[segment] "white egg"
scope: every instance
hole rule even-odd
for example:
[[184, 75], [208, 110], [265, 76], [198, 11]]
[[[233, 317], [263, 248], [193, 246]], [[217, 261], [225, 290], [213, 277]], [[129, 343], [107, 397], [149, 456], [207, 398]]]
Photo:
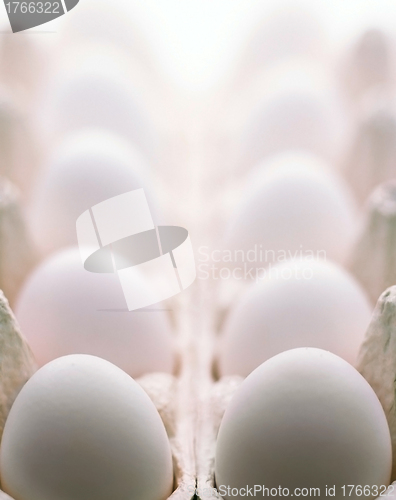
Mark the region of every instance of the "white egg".
[[340, 267], [330, 262], [303, 259], [295, 261], [288, 261], [271, 268], [266, 280], [250, 288], [229, 314], [223, 329], [218, 356], [220, 374], [246, 376], [263, 362], [282, 351], [298, 347], [315, 347], [328, 350], [355, 364], [359, 349], [370, 321], [372, 308], [364, 292], [355, 279]]
[[117, 46], [127, 51], [129, 56], [140, 61], [144, 67], [151, 67], [151, 54], [140, 31], [139, 21], [135, 8], [132, 16], [130, 12], [130, 6], [124, 2], [121, 7], [119, 3], [114, 2], [110, 5], [104, 0], [86, 0], [78, 6], [78, 15], [68, 15], [65, 19], [65, 23], [62, 28], [62, 32], [65, 43], [78, 41], [80, 45], [88, 41], [96, 40], [111, 45]]
[[64, 247], [77, 244], [76, 227], [76, 220], [83, 212], [98, 203], [114, 196], [145, 186], [145, 175], [148, 168], [144, 158], [139, 151], [117, 136], [101, 130], [87, 129], [71, 135], [65, 139], [55, 151], [46, 169], [38, 180], [32, 197], [31, 208], [28, 214], [33, 236], [39, 249], [44, 255]]
[[[286, 495], [279, 494], [279, 487], [289, 490], [289, 496], [315, 496], [310, 488], [320, 488], [320, 495], [316, 490], [316, 497], [326, 498], [326, 487], [335, 486], [335, 499], [344, 498], [342, 485], [367, 485], [371, 487], [366, 498], [376, 498], [376, 486], [389, 485], [392, 460], [390, 433], [384, 412], [376, 395], [365, 379], [349, 364], [334, 354], [315, 348], [302, 348], [284, 352], [263, 363], [241, 385], [227, 408], [220, 427], [216, 448], [215, 474], [217, 487], [225, 499], [235, 498], [240, 500], [246, 496], [246, 490], [240, 494], [240, 488], [259, 486], [277, 490], [274, 496], [278, 498]], [[228, 494], [222, 494], [221, 486], [238, 489]], [[309, 488], [306, 495], [300, 490], [295, 495], [295, 488]], [[358, 495], [353, 493], [350, 498], [357, 499]], [[263, 495], [263, 490], [256, 495]]]
[[246, 74], [258, 72], [276, 62], [298, 56], [304, 56], [316, 59], [324, 55], [325, 47], [322, 27], [319, 20], [314, 16], [312, 9], [308, 10], [295, 5], [287, 7], [283, 6], [266, 16], [260, 24], [249, 41], [243, 55], [241, 63], [240, 77], [246, 78]]
[[120, 55], [120, 61], [115, 54], [112, 59], [113, 50], [101, 51], [99, 46], [99, 53], [90, 57], [92, 53], [90, 46], [87, 54], [83, 52], [85, 64], [81, 67], [71, 67], [67, 64], [57, 72], [56, 76], [47, 87], [43, 102], [42, 112], [38, 118], [42, 123], [45, 133], [52, 137], [60, 137], [67, 133], [71, 133], [83, 128], [101, 128], [114, 133], [135, 144], [147, 154], [154, 156], [157, 145], [157, 139], [150, 119], [143, 103], [142, 95], [135, 88], [128, 72], [124, 58]]
[[336, 163], [344, 151], [345, 142], [349, 135], [349, 122], [339, 96], [332, 86], [331, 76], [323, 66], [309, 64], [304, 61], [297, 60], [277, 65], [268, 72], [260, 83], [260, 100], [254, 103], [241, 135], [239, 159], [239, 168], [245, 170], [271, 155], [289, 150], [305, 150]]
[[173, 480], [171, 451], [164, 425], [154, 405], [142, 388], [124, 372], [107, 361], [93, 356], [75, 355], [57, 359], [42, 368], [28, 381], [19, 394], [8, 416], [1, 445], [0, 462], [1, 482], [4, 490], [17, 500], [51, 500], [55, 498], [65, 500], [107, 500], [111, 498], [122, 500], [165, 500], [171, 492]]
[[341, 262], [345, 261], [356, 234], [356, 207], [353, 197], [342, 179], [326, 168], [322, 161], [308, 154], [292, 153], [284, 153], [259, 166], [252, 174], [243, 199], [230, 221], [225, 237], [224, 247], [233, 251], [240, 250], [245, 253], [256, 248], [267, 252], [265, 264], [271, 262], [271, 251], [276, 262], [278, 254], [283, 253], [290, 258], [301, 252], [318, 252], [330, 259]]
[[[54, 255], [39, 266], [26, 282], [19, 296], [15, 310], [15, 314], [39, 364], [42, 365], [60, 356], [71, 354], [90, 354], [99, 356], [112, 362], [134, 377], [151, 372], [172, 372], [174, 365], [174, 344], [168, 312], [159, 305], [153, 307], [149, 310], [128, 311], [118, 276], [112, 273], [91, 273], [84, 269], [78, 248], [71, 248]], [[136, 284], [141, 294], [150, 297], [150, 292], [142, 275], [141, 281]]]

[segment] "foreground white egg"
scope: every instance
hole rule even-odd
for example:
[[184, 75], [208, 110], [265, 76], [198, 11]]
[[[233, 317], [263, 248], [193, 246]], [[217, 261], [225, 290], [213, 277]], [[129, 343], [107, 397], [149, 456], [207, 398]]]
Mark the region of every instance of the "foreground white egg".
[[329, 259], [344, 262], [356, 234], [356, 207], [353, 197], [344, 182], [333, 172], [327, 169], [324, 163], [316, 157], [302, 153], [285, 153], [276, 156], [261, 165], [252, 174], [241, 202], [229, 224], [225, 238], [225, 248], [232, 251], [241, 250], [246, 255], [249, 250], [260, 249], [267, 252], [265, 265], [272, 261], [270, 252], [274, 252], [275, 262], [280, 252], [290, 258], [301, 252], [320, 252]]
[[[39, 364], [42, 365], [58, 357], [69, 354], [92, 354], [111, 361], [132, 376], [136, 377], [149, 372], [172, 372], [174, 365], [174, 343], [168, 313], [161, 305], [152, 306], [149, 310], [128, 311], [118, 276], [111, 273], [91, 273], [84, 269], [78, 248], [71, 248], [54, 255], [37, 268], [24, 285], [16, 305], [15, 314]], [[140, 283], [136, 283], [140, 293], [150, 297], [150, 292], [142, 275]]]
[[142, 388], [124, 372], [107, 361], [93, 356], [75, 355], [57, 359], [42, 368], [28, 381], [19, 394], [8, 416], [1, 445], [0, 462], [1, 481], [3, 489], [14, 498], [20, 500], [85, 500], [89, 499], [106, 500], [112, 498], [122, 500], [165, 500], [171, 492], [173, 480], [171, 451], [164, 425], [154, 405]]
[[[334, 354], [315, 348], [302, 348], [284, 352], [266, 361], [243, 382], [227, 408], [220, 427], [217, 441], [215, 470], [217, 487], [225, 499], [241, 499], [246, 497], [246, 490], [239, 494], [241, 488], [260, 486], [270, 488], [288, 488], [290, 496], [296, 496], [294, 488], [309, 488], [321, 488], [316, 497], [326, 498], [326, 487], [335, 486], [335, 499], [344, 498], [342, 485], [367, 485], [371, 488], [366, 498], [378, 497], [378, 486], [389, 484], [392, 460], [389, 428], [380, 402], [368, 383], [351, 365]], [[222, 491], [221, 486], [238, 489], [226, 495]], [[275, 498], [286, 496], [275, 492]], [[357, 499], [354, 492], [350, 498]]]
[[269, 271], [268, 278], [259, 284], [253, 285], [229, 314], [223, 329], [219, 349], [218, 362], [221, 375], [239, 375], [246, 376], [263, 362], [282, 351], [298, 347], [316, 347], [331, 351], [355, 365], [358, 352], [371, 318], [372, 308], [365, 293], [355, 279], [340, 267], [330, 262], [304, 259], [300, 261], [288, 261], [274, 267]]
[[143, 179], [148, 168], [144, 158], [139, 151], [117, 136], [99, 129], [87, 129], [71, 135], [65, 139], [55, 151], [46, 168], [39, 180], [33, 194], [29, 216], [33, 237], [42, 253], [46, 254], [63, 247], [77, 244], [76, 227], [76, 220], [87, 209], [100, 202], [117, 195], [143, 187], [145, 183]]

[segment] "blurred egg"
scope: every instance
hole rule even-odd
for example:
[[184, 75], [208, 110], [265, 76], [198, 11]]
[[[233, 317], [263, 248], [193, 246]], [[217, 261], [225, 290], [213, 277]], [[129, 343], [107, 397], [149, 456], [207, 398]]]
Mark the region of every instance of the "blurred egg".
[[[225, 248], [233, 252], [240, 250], [246, 258], [248, 251], [256, 252], [256, 257], [252, 256], [250, 262], [256, 262], [262, 267], [278, 259], [282, 253], [283, 260], [308, 252], [321, 255], [333, 260], [343, 262], [348, 254], [356, 232], [356, 207], [352, 196], [342, 179], [326, 168], [321, 160], [305, 153], [287, 153], [277, 156], [262, 164], [251, 174], [243, 199], [227, 226], [224, 244]], [[264, 261], [257, 257], [261, 251], [266, 256]]]
[[154, 156], [157, 144], [151, 121], [143, 101], [143, 97], [135, 87], [128, 68], [128, 63], [120, 52], [104, 48], [100, 45], [95, 47], [79, 48], [82, 54], [78, 54], [76, 47], [72, 53], [77, 57], [64, 57], [66, 59], [45, 88], [41, 113], [38, 118], [42, 123], [44, 133], [50, 137], [58, 137], [68, 133], [72, 133], [80, 129], [93, 127], [104, 129], [119, 135], [144, 150], [146, 154]]
[[1, 445], [0, 462], [1, 482], [4, 490], [18, 500], [52, 500], [56, 498], [67, 500], [107, 500], [112, 497], [121, 500], [165, 500], [172, 491], [173, 478], [171, 453], [168, 438], [162, 421], [154, 405], [142, 388], [124, 372], [107, 361], [93, 356], [74, 355], [60, 358], [46, 365], [33, 375], [20, 392], [8, 416]]
[[[344, 151], [345, 143], [349, 135], [349, 122], [340, 97], [334, 89], [332, 75], [325, 66], [298, 59], [272, 67], [259, 81], [258, 91], [259, 95], [253, 103], [241, 136], [239, 159], [239, 168], [244, 170], [271, 155], [289, 150], [305, 150], [331, 161], [338, 161], [340, 156]], [[256, 93], [254, 86], [250, 92]]]
[[312, 9], [308, 10], [299, 5], [291, 5], [287, 8], [282, 7], [273, 11], [263, 19], [249, 41], [243, 55], [242, 67], [240, 71], [240, 78], [246, 79], [246, 74], [257, 72], [272, 64], [282, 60], [298, 56], [304, 56], [312, 58], [318, 58], [323, 55], [325, 48], [323, 29], [319, 21], [313, 14]]
[[332, 263], [318, 260], [303, 259], [283, 263], [271, 268], [266, 279], [262, 283], [251, 286], [242, 298], [230, 312], [223, 329], [218, 355], [219, 371], [222, 376], [235, 374], [246, 376], [263, 362], [282, 351], [298, 347], [316, 347], [331, 351], [354, 365], [358, 352], [371, 318], [372, 308], [364, 292], [355, 279], [340, 267]]
[[[335, 487], [334, 499], [344, 498], [342, 485], [369, 485], [370, 491], [366, 498], [376, 498], [375, 486], [389, 485], [392, 460], [390, 433], [384, 412], [376, 395], [366, 380], [350, 364], [333, 354], [316, 348], [302, 348], [284, 352], [263, 363], [241, 385], [227, 408], [221, 424], [217, 440], [215, 469], [217, 488], [224, 499], [244, 499], [247, 491], [237, 494], [239, 489], [259, 485], [263, 488], [275, 488], [275, 494], [258, 492], [257, 495], [281, 497], [286, 496], [278, 491], [289, 489], [290, 496], [294, 495], [295, 488], [306, 488], [299, 495], [326, 498], [326, 487]], [[223, 495], [221, 486], [230, 488], [230, 493]], [[314, 493], [309, 488], [320, 488], [320, 493]], [[359, 498], [354, 493], [350, 498]]]
[[[172, 372], [174, 365], [174, 342], [167, 311], [158, 307], [147, 310], [128, 311], [118, 276], [112, 273], [91, 273], [84, 269], [78, 248], [70, 248], [53, 256], [40, 265], [27, 280], [19, 296], [15, 310], [15, 314], [39, 364], [42, 365], [60, 356], [71, 354], [90, 354], [99, 356], [112, 362], [134, 377], [151, 372]], [[150, 292], [143, 277], [136, 285], [142, 295], [150, 297]]]
[[62, 31], [65, 43], [78, 41], [80, 45], [86, 41], [96, 40], [107, 44], [117, 46], [127, 51], [129, 56], [139, 60], [144, 67], [151, 67], [151, 54], [140, 31], [139, 21], [136, 10], [133, 11], [134, 16], [131, 15], [129, 5], [123, 3], [122, 7], [116, 1], [109, 5], [106, 0], [85, 0], [79, 7], [77, 16], [74, 14], [66, 16], [64, 25]]
[[45, 254], [66, 246], [77, 244], [76, 229], [76, 220], [86, 210], [100, 202], [117, 195], [146, 186], [143, 178], [147, 176], [148, 168], [144, 158], [139, 151], [117, 136], [102, 130], [89, 129], [77, 132], [67, 137], [55, 151], [34, 190], [29, 217], [33, 236], [41, 252]]

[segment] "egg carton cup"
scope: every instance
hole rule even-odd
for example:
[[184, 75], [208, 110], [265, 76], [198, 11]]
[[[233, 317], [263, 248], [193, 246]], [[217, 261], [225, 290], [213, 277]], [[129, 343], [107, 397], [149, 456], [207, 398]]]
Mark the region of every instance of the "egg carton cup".
[[[6, 419], [13, 403], [20, 390], [30, 377], [33, 375], [37, 368], [33, 355], [17, 324], [16, 320], [2, 291], [0, 291], [0, 351], [1, 355], [0, 370], [0, 439], [2, 435]], [[10, 500], [9, 496], [0, 490], [0, 500]]]
[[392, 286], [383, 292], [379, 299], [359, 353], [357, 368], [369, 383], [377, 395], [382, 405], [389, 425], [391, 437], [393, 458], [392, 481], [396, 481], [396, 395], [395, 391], [396, 369], [396, 286]]
[[191, 451], [192, 436], [189, 429], [189, 413], [188, 409], [184, 409], [179, 398], [185, 389], [186, 380], [184, 377], [178, 378], [173, 375], [162, 373], [155, 373], [145, 375], [136, 380], [149, 396], [153, 402], [163, 421], [169, 440], [172, 454], [174, 475], [174, 490], [169, 498], [173, 500], [187, 500], [191, 499], [191, 484], [195, 483], [194, 462], [194, 457]]
[[395, 251], [396, 231], [396, 181], [389, 181], [377, 187], [370, 197], [367, 204], [365, 218], [361, 232], [349, 259], [349, 269], [355, 276], [366, 291], [374, 305], [381, 293], [390, 286], [396, 283], [396, 255]]
[[0, 251], [1, 255], [0, 268], [0, 289], [3, 290], [11, 304], [13, 304], [22, 285], [26, 277], [37, 262], [37, 255], [26, 225], [20, 203], [20, 196], [17, 188], [4, 177], [0, 177]]

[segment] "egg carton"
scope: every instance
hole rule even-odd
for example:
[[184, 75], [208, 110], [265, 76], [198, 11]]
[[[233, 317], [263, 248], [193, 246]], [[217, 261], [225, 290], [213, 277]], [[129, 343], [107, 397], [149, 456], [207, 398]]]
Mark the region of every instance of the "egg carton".
[[349, 259], [349, 269], [365, 289], [374, 305], [383, 290], [396, 283], [396, 261], [394, 247], [396, 224], [396, 182], [392, 180], [379, 185], [373, 192], [367, 201], [365, 216], [359, 236]]
[[6, 178], [0, 176], [0, 224], [1, 242], [0, 287], [6, 294], [9, 301], [13, 304], [21, 286], [27, 275], [32, 269], [37, 261], [37, 255], [26, 226], [21, 207], [21, 200], [19, 190]]

